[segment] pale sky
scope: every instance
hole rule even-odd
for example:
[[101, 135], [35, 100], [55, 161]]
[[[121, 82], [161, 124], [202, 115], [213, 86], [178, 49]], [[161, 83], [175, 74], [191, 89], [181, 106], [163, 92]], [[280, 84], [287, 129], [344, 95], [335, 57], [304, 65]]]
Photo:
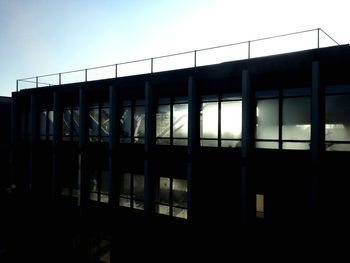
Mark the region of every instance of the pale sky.
[[16, 87], [16, 79], [110, 64], [186, 51], [275, 35], [317, 28], [322, 28], [341, 44], [348, 44], [350, 40], [348, 9], [348, 0], [295, 0], [291, 1], [271, 0], [133, 0], [0, 0], [0, 96], [10, 96]]

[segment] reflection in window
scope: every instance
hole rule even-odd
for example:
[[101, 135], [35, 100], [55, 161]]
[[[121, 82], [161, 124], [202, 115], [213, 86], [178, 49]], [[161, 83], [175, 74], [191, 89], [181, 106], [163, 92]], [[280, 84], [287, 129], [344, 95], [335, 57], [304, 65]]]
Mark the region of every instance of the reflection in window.
[[[299, 97], [295, 98], [283, 98], [283, 122], [282, 131], [283, 149], [310, 149], [311, 128], [310, 121], [311, 114], [310, 97]], [[307, 142], [301, 142], [302, 140]]]
[[91, 170], [90, 174], [89, 175], [89, 186], [90, 200], [99, 202], [108, 203], [109, 199], [108, 191], [109, 185], [109, 181], [108, 162], [106, 158], [107, 157], [100, 157], [100, 163], [96, 163], [97, 167]]
[[309, 94], [309, 89], [295, 89], [293, 90], [283, 90], [284, 97], [279, 96], [277, 91], [273, 91], [257, 92], [256, 95], [258, 97], [256, 111], [256, 148], [280, 149], [279, 148], [294, 150], [306, 150], [310, 149], [311, 126], [310, 121], [311, 115], [310, 96], [304, 96]]
[[79, 137], [79, 110], [77, 107], [73, 108], [72, 107], [68, 107], [63, 110], [62, 118], [62, 140], [65, 141], [69, 141], [73, 140], [74, 141], [78, 141]]
[[264, 195], [262, 194], [256, 194], [256, 218], [260, 219], [264, 219]]
[[109, 108], [108, 104], [94, 104], [96, 105], [92, 105], [89, 109], [89, 140], [92, 142], [102, 141], [103, 142], [107, 142], [109, 138]]
[[119, 205], [124, 207], [128, 207], [141, 210], [144, 210], [144, 176], [140, 174], [127, 173], [123, 173], [120, 184], [120, 190]]
[[326, 96], [326, 124], [325, 129], [326, 151], [350, 151], [350, 144], [346, 143], [350, 141], [350, 94], [343, 94], [341, 95], [330, 95]]
[[219, 146], [224, 147], [240, 147], [242, 124], [242, 106], [241, 97], [233, 94], [224, 94], [221, 96], [216, 95], [208, 96], [203, 96], [202, 99], [200, 121], [200, 131], [201, 145], [215, 147]]
[[159, 180], [159, 187], [158, 191], [157, 204], [156, 208], [158, 213], [161, 214], [177, 217], [187, 219], [187, 180], [181, 179], [170, 178], [160, 177]]
[[43, 140], [52, 140], [53, 138], [53, 111], [51, 110], [44, 109], [40, 111], [40, 130], [39, 128], [40, 135], [40, 139]]
[[121, 112], [120, 123], [121, 127], [120, 142], [123, 143], [129, 143], [142, 144], [144, 143], [145, 129], [145, 108], [143, 100], [138, 100], [134, 101], [124, 101], [123, 106]]
[[157, 112], [156, 117], [156, 143], [164, 145], [187, 145], [188, 129], [188, 109], [187, 98], [164, 98], [159, 100]]

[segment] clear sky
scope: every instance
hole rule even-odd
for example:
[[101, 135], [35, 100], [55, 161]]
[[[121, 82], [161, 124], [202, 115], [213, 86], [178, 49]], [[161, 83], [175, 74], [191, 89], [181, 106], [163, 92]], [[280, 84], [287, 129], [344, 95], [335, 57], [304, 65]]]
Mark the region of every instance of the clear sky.
[[263, 0], [123, 0], [0, 0], [0, 96], [9, 96], [15, 89], [16, 79], [103, 65], [162, 55], [252, 39], [320, 27], [342, 44], [350, 43], [350, 27], [348, 0]]

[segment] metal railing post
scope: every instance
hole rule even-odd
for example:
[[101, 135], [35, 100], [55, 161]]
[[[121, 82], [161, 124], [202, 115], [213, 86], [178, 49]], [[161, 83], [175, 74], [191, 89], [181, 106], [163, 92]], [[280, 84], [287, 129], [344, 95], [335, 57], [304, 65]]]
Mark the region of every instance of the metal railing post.
[[151, 73], [153, 73], [153, 60], [155, 59], [151, 58]]
[[61, 73], [59, 73], [59, 85], [61, 85]]
[[85, 82], [87, 82], [87, 69], [85, 69]]
[[118, 64], [115, 64], [115, 78], [119, 77], [118, 76]]
[[38, 88], [38, 77], [36, 77], [36, 88]]
[[317, 28], [317, 48], [320, 48], [320, 28]]
[[18, 92], [19, 82], [19, 80], [16, 80], [16, 92]]
[[194, 50], [194, 67], [198, 66], [196, 65], [197, 63], [196, 64], [197, 58], [197, 50]]
[[248, 59], [250, 59], [250, 51], [251, 45], [251, 41], [246, 42], [248, 43]]

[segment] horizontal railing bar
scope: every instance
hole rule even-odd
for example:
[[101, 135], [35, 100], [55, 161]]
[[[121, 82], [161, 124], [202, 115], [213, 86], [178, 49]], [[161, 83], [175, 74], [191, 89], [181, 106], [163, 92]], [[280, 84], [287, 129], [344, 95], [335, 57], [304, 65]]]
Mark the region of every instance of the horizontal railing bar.
[[37, 84], [35, 83], [41, 84], [50, 85], [54, 85], [56, 84], [52, 84], [43, 82], [30, 81], [26, 80], [18, 80], [22, 82], [32, 83]]
[[[142, 59], [113, 64], [82, 69], [62, 72], [58, 73], [48, 74], [35, 77], [30, 77], [26, 78], [18, 79], [18, 81], [24, 81], [38, 78], [49, 77], [53, 76], [73, 73], [80, 72], [86, 72], [90, 70], [105, 68], [110, 67], [115, 67], [121, 65], [136, 63], [138, 62], [151, 61], [151, 65], [153, 60], [182, 55], [194, 53], [195, 57], [197, 52], [210, 50], [233, 46], [237, 45], [248, 44], [252, 42], [256, 42], [266, 40], [277, 38], [294, 35], [320, 30], [338, 45], [340, 44], [336, 41], [320, 28], [316, 28], [318, 29], [313, 29], [284, 34], [278, 35], [246, 41], [229, 44], [194, 50], [177, 53], [149, 58]], [[51, 85], [50, 83], [46, 85]], [[35, 83], [37, 82], [32, 82]], [[47, 83], [42, 83], [45, 84]]]
[[319, 30], [317, 29], [312, 29], [308, 30], [302, 31], [290, 33], [278, 35], [273, 36], [269, 37], [262, 38], [251, 40], [250, 41], [250, 42], [254, 42], [266, 40], [273, 39], [275, 38], [288, 36], [293, 35], [305, 33]]

